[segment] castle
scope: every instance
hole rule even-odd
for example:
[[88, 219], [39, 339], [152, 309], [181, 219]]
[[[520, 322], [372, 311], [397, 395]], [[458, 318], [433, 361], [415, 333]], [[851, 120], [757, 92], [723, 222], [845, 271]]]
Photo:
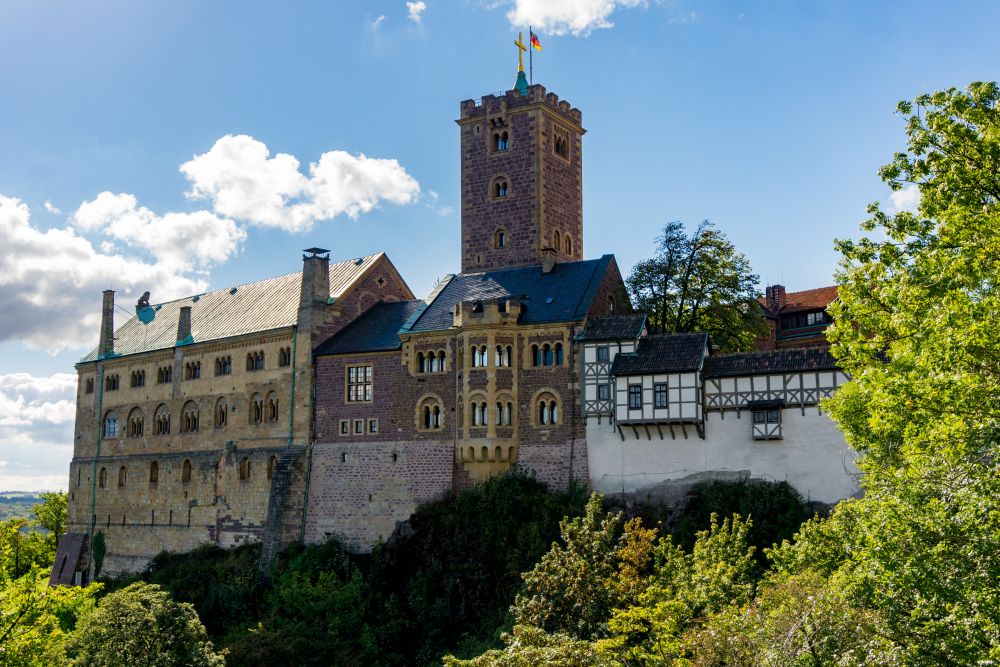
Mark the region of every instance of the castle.
[[[818, 402], [847, 380], [823, 347], [787, 347], [776, 332], [772, 351], [716, 357], [705, 334], [648, 336], [643, 315], [633, 311], [614, 255], [584, 260], [581, 112], [540, 85], [528, 85], [520, 71], [514, 90], [461, 103], [461, 273], [445, 277], [424, 300], [416, 298], [385, 254], [333, 262], [324, 248], [307, 249], [301, 272], [153, 305], [141, 299], [134, 316], [114, 331], [114, 292], [105, 291], [99, 345], [77, 364], [78, 385], [74, 451], [69, 473], [69, 518], [52, 573], [53, 583], [84, 582], [95, 575], [95, 540], [103, 541], [102, 575], [140, 570], [160, 550], [183, 551], [207, 543], [229, 546], [260, 540], [266, 560], [288, 542], [318, 543], [333, 535], [361, 551], [390, 536], [417, 507], [517, 465], [553, 488], [565, 488], [574, 478], [606, 493], [658, 493], [710, 478], [745, 477], [786, 480], [814, 501], [833, 502], [858, 492], [850, 450]], [[787, 295], [769, 290], [765, 304], [778, 332]], [[799, 332], [816, 336], [821, 317]]]

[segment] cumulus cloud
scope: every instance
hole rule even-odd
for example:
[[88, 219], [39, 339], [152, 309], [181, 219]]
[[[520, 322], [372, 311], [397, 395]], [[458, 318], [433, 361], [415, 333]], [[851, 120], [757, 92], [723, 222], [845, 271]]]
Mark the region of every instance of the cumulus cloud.
[[209, 211], [198, 211], [190, 213], [167, 213], [161, 217], [147, 208], [138, 206], [136, 196], [129, 194], [115, 194], [105, 191], [91, 201], [83, 202], [73, 216], [73, 222], [82, 230], [99, 231], [130, 246], [144, 250], [159, 260], [181, 271], [200, 269], [223, 262], [236, 253], [246, 236], [246, 232], [231, 220], [219, 217]]
[[614, 24], [609, 20], [613, 12], [620, 8], [628, 8], [646, 4], [644, 0], [515, 0], [513, 8], [507, 13], [507, 18], [513, 26], [529, 26], [556, 35], [572, 34], [576, 36], [586, 36], [596, 29], [612, 28]]
[[380, 14], [371, 25], [372, 30], [377, 30], [385, 20], [386, 18], [384, 14]]
[[184, 275], [178, 267], [167, 261], [148, 262], [103, 249], [99, 251], [73, 227], [49, 229], [43, 232], [31, 224], [29, 207], [17, 198], [0, 196], [0, 266], [0, 341], [19, 340], [31, 346], [53, 352], [95, 345], [99, 328], [101, 291], [110, 288], [116, 289], [120, 297], [135, 298], [147, 289], [154, 291], [158, 299], [165, 300], [203, 291], [207, 288], [207, 282]]
[[61, 214], [61, 210], [48, 201], [45, 201], [43, 205], [46, 210], [50, 213], [56, 215]]
[[422, 20], [422, 13], [426, 10], [427, 6], [423, 0], [418, 0], [414, 2], [406, 2], [406, 6], [408, 11], [408, 19], [419, 24]]
[[72, 454], [73, 422], [75, 415], [76, 376], [68, 373], [59, 373], [46, 377], [39, 377], [24, 373], [0, 374], [0, 440], [4, 447], [4, 459], [0, 473], [0, 490], [26, 491], [64, 489], [67, 481], [68, 462]]
[[310, 164], [307, 176], [300, 171], [300, 162], [293, 156], [281, 152], [272, 157], [265, 143], [246, 135], [227, 135], [216, 142], [210, 150], [181, 165], [180, 170], [191, 183], [190, 198], [210, 200], [216, 214], [245, 221], [249, 224], [298, 232], [310, 229], [317, 221], [331, 219], [342, 214], [354, 218], [371, 210], [383, 200], [399, 204], [413, 203], [419, 197], [419, 183], [394, 159], [369, 158], [362, 154], [354, 155], [341, 151], [324, 152], [318, 161]]
[[891, 211], [895, 213], [905, 211], [916, 213], [920, 198], [920, 193], [919, 188], [916, 184], [912, 184], [892, 192], [889, 197], [889, 207]]

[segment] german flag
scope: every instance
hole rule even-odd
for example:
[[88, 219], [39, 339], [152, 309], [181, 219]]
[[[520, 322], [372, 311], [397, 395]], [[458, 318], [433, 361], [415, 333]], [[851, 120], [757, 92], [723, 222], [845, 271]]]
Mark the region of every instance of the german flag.
[[531, 46], [537, 50], [542, 51], [542, 47], [540, 43], [536, 34], [529, 30], [530, 42]]

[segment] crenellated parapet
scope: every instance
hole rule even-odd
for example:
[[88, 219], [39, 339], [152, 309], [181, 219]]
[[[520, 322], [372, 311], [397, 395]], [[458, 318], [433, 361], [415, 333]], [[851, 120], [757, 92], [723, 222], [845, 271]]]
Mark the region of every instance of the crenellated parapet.
[[511, 90], [498, 94], [485, 95], [478, 101], [471, 99], [464, 100], [460, 104], [461, 117], [457, 122], [461, 125], [465, 122], [532, 107], [542, 106], [578, 126], [582, 125], [582, 112], [565, 100], [560, 100], [558, 95], [547, 91], [543, 85], [535, 84], [528, 87], [527, 96], [520, 95], [517, 90]]

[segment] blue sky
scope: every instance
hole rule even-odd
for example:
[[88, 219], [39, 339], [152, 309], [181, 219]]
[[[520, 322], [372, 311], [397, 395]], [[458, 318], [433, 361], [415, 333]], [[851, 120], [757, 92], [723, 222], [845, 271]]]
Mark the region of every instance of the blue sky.
[[890, 200], [876, 170], [905, 144], [895, 103], [924, 92], [996, 77], [1000, 67], [1000, 5], [992, 2], [719, 2], [688, 0], [574, 0], [319, 2], [0, 2], [0, 489], [62, 487], [71, 453], [75, 361], [96, 342], [101, 288], [114, 287], [126, 308], [147, 288], [155, 301], [298, 270], [302, 248], [319, 245], [342, 259], [385, 250], [418, 295], [425, 295], [438, 277], [459, 267], [458, 102], [510, 87], [517, 69], [513, 38], [531, 21], [545, 49], [535, 57], [534, 79], [584, 111], [584, 252], [589, 258], [613, 251], [624, 271], [651, 252], [652, 239], [666, 221], [711, 219], [732, 238], [765, 282], [783, 282], [791, 291], [830, 284], [837, 260], [832, 240], [856, 235], [868, 202]]

